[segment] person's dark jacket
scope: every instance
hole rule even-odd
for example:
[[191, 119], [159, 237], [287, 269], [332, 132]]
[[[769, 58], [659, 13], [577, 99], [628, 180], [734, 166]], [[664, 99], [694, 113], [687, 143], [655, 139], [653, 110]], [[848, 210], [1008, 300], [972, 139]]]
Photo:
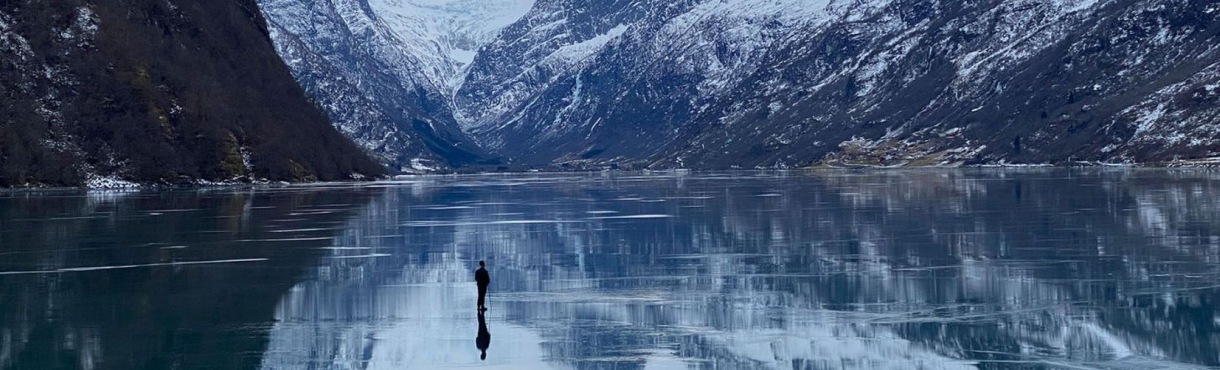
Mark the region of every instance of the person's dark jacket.
[[485, 268], [481, 268], [476, 271], [475, 278], [477, 284], [481, 287], [487, 287], [490, 283], [490, 277], [488, 272]]

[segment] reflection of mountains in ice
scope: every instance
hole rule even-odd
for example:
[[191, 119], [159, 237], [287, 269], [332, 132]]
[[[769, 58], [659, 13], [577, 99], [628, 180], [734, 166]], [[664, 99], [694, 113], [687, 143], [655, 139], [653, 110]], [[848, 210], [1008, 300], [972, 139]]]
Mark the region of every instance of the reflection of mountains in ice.
[[[257, 328], [264, 312], [268, 318], [280, 295], [295, 283], [300, 275], [316, 264], [318, 242], [298, 238], [284, 243], [283, 229], [321, 229], [326, 225], [345, 219], [371, 198], [368, 191], [350, 186], [342, 191], [283, 189], [236, 189], [112, 192], [57, 190], [34, 192], [0, 193], [0, 369], [223, 369], [265, 349], [265, 338]], [[306, 221], [292, 214], [312, 214]], [[334, 204], [322, 210], [317, 203]]]
[[478, 364], [471, 274], [475, 260], [488, 259], [493, 270], [492, 343], [487, 365], [574, 368], [897, 368], [1183, 368], [1188, 363], [1217, 365], [1216, 295], [1217, 230], [1210, 223], [1220, 211], [1211, 175], [1182, 174], [1170, 179], [1138, 173], [992, 172], [909, 172], [872, 174], [828, 173], [726, 179], [700, 176], [452, 179], [403, 190], [393, 189], [340, 239], [335, 253], [368, 258], [333, 258], [283, 299], [264, 368], [390, 368], [424, 364]]

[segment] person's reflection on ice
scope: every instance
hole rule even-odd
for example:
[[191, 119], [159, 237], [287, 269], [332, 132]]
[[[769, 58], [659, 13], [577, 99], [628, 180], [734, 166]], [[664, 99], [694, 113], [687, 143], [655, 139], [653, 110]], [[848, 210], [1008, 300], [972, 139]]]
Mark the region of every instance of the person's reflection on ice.
[[486, 360], [487, 354], [487, 350], [490, 346], [491, 336], [487, 328], [485, 316], [483, 312], [479, 312], [478, 316], [479, 330], [476, 339], [477, 348], [481, 351], [481, 360]]

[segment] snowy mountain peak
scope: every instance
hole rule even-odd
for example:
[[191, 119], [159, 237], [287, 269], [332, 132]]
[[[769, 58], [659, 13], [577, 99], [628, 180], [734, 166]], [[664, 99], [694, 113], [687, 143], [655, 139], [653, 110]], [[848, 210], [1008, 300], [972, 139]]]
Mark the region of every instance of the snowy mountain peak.
[[328, 111], [336, 126], [363, 147], [394, 167], [412, 171], [418, 168], [456, 166], [485, 162], [490, 157], [461, 132], [452, 113], [451, 96], [478, 49], [495, 38], [502, 28], [516, 21], [533, 6], [533, 0], [260, 0], [260, 6], [269, 19], [277, 49], [303, 87]]
[[429, 82], [446, 91], [455, 89], [466, 67], [472, 63], [479, 48], [493, 40], [503, 28], [520, 19], [534, 6], [534, 0], [368, 0], [369, 8], [401, 43], [402, 53], [419, 58], [427, 68], [423, 70]]

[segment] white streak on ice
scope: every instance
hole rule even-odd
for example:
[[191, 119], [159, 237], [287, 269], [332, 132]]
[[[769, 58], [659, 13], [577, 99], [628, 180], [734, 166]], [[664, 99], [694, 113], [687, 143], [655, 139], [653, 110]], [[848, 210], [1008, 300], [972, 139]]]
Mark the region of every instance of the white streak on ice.
[[14, 271], [0, 272], [0, 275], [20, 275], [43, 274], [48, 274], [70, 272], [81, 272], [138, 268], [151, 267], [180, 266], [214, 264], [221, 264], [244, 263], [269, 261], [265, 258], [254, 258], [252, 259], [240, 259], [200, 261], [159, 263], [107, 266], [67, 268], [52, 270], [20, 271]]
[[390, 257], [393, 255], [389, 254], [378, 253], [376, 254], [361, 255], [345, 256], [332, 256], [326, 258], [333, 259], [350, 259], [373, 258], [377, 258]]
[[237, 240], [240, 242], [281, 242], [304, 241], [314, 241], [331, 240], [331, 237], [314, 237], [312, 238], [290, 238], [268, 239], [247, 239]]
[[676, 217], [672, 215], [658, 214], [644, 214], [642, 215], [611, 216], [599, 217], [592, 217], [587, 219], [592, 220], [604, 220], [627, 219], [661, 219], [672, 218]]
[[409, 222], [402, 225], [409, 227], [445, 227], [491, 225], [518, 225], [541, 224], [552, 224], [577, 223], [582, 221], [564, 220], [504, 220], [502, 221], [470, 222], [448, 222], [426, 221]]

